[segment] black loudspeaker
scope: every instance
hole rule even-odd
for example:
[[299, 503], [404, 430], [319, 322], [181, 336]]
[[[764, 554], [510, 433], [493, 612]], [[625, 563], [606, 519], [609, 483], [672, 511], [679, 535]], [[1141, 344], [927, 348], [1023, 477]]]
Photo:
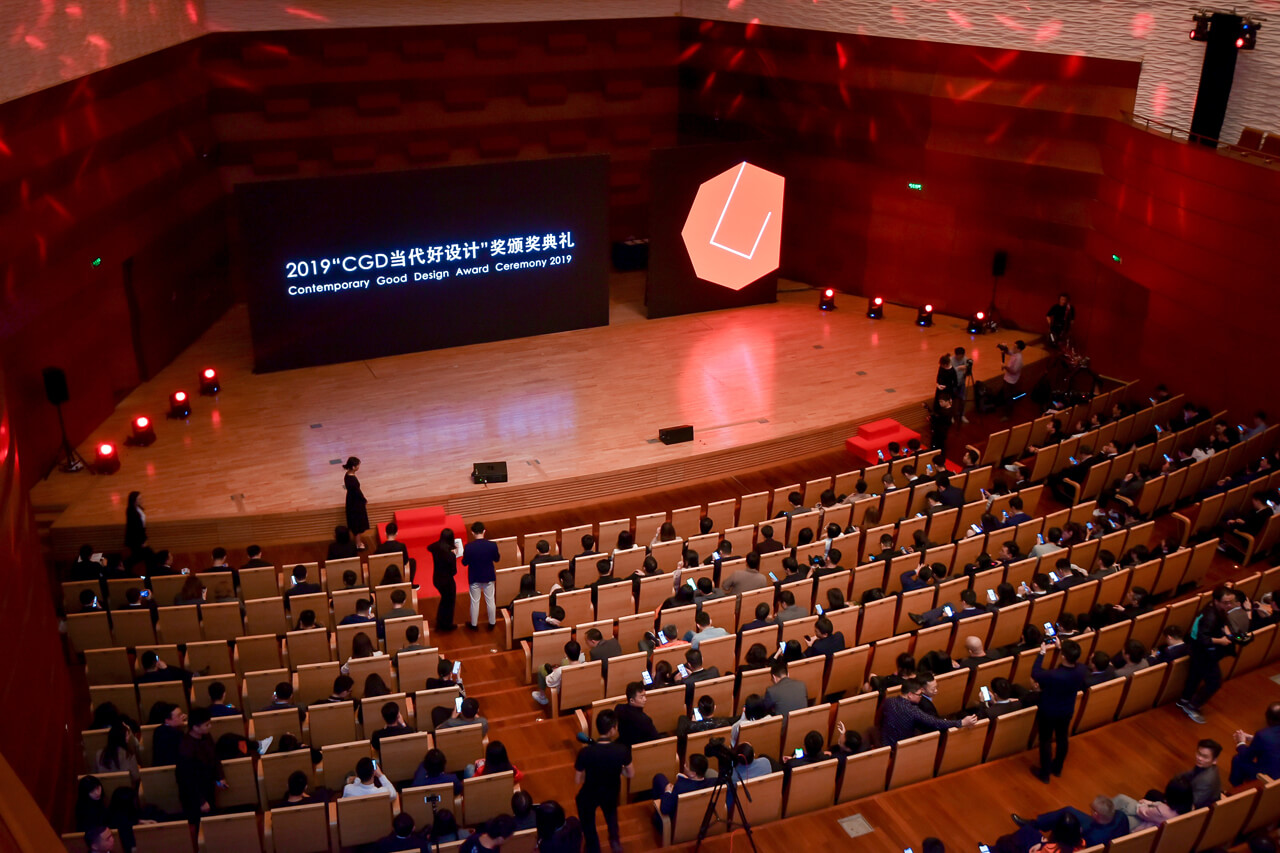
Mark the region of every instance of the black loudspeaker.
[[65, 372], [59, 367], [45, 367], [42, 372], [45, 391], [48, 401], [55, 406], [68, 402], [69, 398], [69, 391]]
[[659, 440], [663, 443], [667, 445], [692, 441], [694, 436], [692, 425], [687, 424], [673, 427], [663, 428], [659, 429]]
[[996, 278], [1002, 277], [1006, 273], [1007, 257], [1007, 252], [1004, 250], [998, 250], [993, 254], [992, 265], [992, 275]]
[[1222, 128], [1232, 88], [1238, 52], [1235, 42], [1241, 31], [1242, 19], [1238, 16], [1215, 12], [1212, 16], [1190, 130], [1192, 139], [1209, 147], [1216, 147]]
[[509, 481], [506, 462], [481, 462], [473, 464], [473, 470], [471, 476], [472, 481], [477, 484], [486, 483], [499, 483]]

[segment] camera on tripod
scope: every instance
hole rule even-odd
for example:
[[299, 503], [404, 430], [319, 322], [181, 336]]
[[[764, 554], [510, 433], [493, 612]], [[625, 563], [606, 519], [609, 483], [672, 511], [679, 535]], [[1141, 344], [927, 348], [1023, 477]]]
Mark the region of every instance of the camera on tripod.
[[704, 749], [704, 755], [709, 759], [715, 759], [718, 763], [718, 777], [723, 778], [730, 776], [736, 763], [736, 753], [725, 742], [723, 737], [710, 738]]
[[998, 350], [1002, 353], [1002, 357], [1008, 355], [1010, 351], [1008, 344], [1000, 343], [996, 345]]

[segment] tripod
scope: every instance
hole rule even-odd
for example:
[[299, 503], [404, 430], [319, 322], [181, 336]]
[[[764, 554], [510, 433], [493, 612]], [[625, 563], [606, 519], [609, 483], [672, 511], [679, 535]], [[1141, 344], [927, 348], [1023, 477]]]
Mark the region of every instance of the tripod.
[[[696, 839], [694, 853], [698, 852], [711, 827], [716, 823], [723, 822], [729, 835], [734, 831], [734, 813], [736, 809], [740, 824], [745, 831], [753, 853], [758, 853], [753, 837], [750, 823], [741, 804], [739, 792], [751, 800], [745, 779], [739, 787], [730, 767], [729, 773], [721, 773], [714, 787]], [[728, 805], [725, 819], [717, 817], [716, 810], [720, 796], [728, 787]]]
[[68, 473], [78, 472], [86, 467], [86, 462], [69, 442], [62, 413], [62, 403], [56, 405], [61, 437], [63, 459], [58, 466], [59, 470]]

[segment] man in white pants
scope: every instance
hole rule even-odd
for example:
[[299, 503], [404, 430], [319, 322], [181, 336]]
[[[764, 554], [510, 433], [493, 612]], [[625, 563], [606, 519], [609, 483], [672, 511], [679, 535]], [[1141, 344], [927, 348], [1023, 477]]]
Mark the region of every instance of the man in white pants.
[[478, 521], [471, 525], [472, 540], [463, 549], [462, 564], [467, 568], [470, 594], [470, 616], [468, 627], [475, 631], [478, 627], [480, 598], [483, 591], [487, 607], [489, 620], [488, 626], [491, 631], [496, 625], [495, 589], [496, 579], [495, 565], [500, 558], [499, 549], [495, 544], [485, 539], [485, 525]]

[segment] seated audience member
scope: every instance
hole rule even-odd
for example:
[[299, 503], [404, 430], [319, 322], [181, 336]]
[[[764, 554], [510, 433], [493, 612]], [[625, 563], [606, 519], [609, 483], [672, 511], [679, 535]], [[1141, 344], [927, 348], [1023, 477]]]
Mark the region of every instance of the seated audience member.
[[757, 756], [751, 743], [740, 743], [734, 748], [735, 762], [732, 773], [735, 781], [741, 782], [767, 775], [775, 771], [775, 766], [769, 757], [764, 755]]
[[1093, 686], [1119, 677], [1115, 668], [1112, 664], [1110, 655], [1103, 651], [1096, 651], [1089, 659], [1089, 670], [1085, 680], [1086, 686]]
[[676, 732], [679, 746], [683, 750], [684, 741], [688, 734], [730, 726], [735, 722], [732, 718], [715, 717], [716, 705], [713, 697], [709, 695], [704, 695], [699, 697], [694, 707], [694, 712], [692, 716], [682, 714], [677, 721]]
[[915, 657], [908, 652], [903, 652], [898, 655], [895, 661], [896, 672], [881, 676], [870, 673], [863, 690], [875, 690], [884, 693], [888, 688], [903, 685], [906, 680], [915, 676], [917, 668]]
[[373, 601], [364, 597], [356, 601], [354, 612], [343, 617], [339, 624], [341, 626], [356, 624], [363, 624], [372, 623], [376, 621], [373, 615]]
[[515, 790], [520, 790], [520, 784], [523, 778], [523, 774], [510, 760], [505, 745], [502, 741], [495, 740], [485, 744], [485, 756], [464, 770], [464, 776], [468, 778], [507, 772], [513, 772]]
[[214, 548], [211, 554], [213, 563], [205, 572], [234, 572], [233, 568], [228, 562], [228, 553], [226, 549], [220, 546]]
[[139, 659], [144, 672], [136, 679], [138, 684], [172, 681], [181, 681], [188, 690], [195, 673], [177, 666], [171, 667], [151, 649], [143, 652]]
[[694, 596], [694, 603], [700, 605], [705, 601], [718, 599], [726, 596], [726, 593], [715, 587], [710, 577], [699, 577], [696, 582]]
[[844, 593], [839, 587], [832, 587], [827, 590], [827, 605], [824, 613], [829, 613], [841, 610], [848, 606]]
[[324, 704], [345, 702], [352, 700], [351, 692], [354, 686], [354, 680], [348, 675], [339, 675], [334, 680], [330, 696], [313, 704]]
[[1121, 657], [1122, 663], [1115, 671], [1118, 676], [1126, 677], [1150, 665], [1146, 659], [1148, 651], [1141, 641], [1132, 639], [1126, 642], [1124, 651]]
[[761, 558], [758, 552], [753, 551], [748, 553], [745, 560], [745, 567], [733, 573], [723, 582], [722, 587], [727, 594], [737, 595], [770, 586], [771, 582], [760, 571]]
[[308, 777], [306, 772], [299, 770], [290, 774], [287, 781], [287, 794], [281, 805], [287, 806], [307, 804], [318, 801], [308, 790]]
[[740, 668], [744, 671], [769, 667], [771, 662], [769, 656], [768, 651], [762, 643], [753, 643], [748, 649], [744, 657], [743, 666]]
[[394, 802], [397, 795], [394, 786], [385, 776], [380, 768], [375, 767], [373, 760], [367, 756], [359, 759], [356, 765], [354, 774], [348, 776], [342, 792], [342, 797], [354, 797], [374, 795], [380, 795], [389, 796]]
[[371, 745], [375, 751], [379, 749], [381, 739], [385, 737], [393, 737], [415, 733], [415, 729], [406, 725], [399, 705], [394, 702], [386, 702], [381, 706], [380, 714], [384, 723], [384, 727], [374, 732], [370, 737]]
[[755, 545], [754, 549], [755, 553], [760, 554], [770, 553], [783, 550], [786, 546], [774, 538], [774, 528], [770, 525], [763, 525], [760, 529], [760, 541]]
[[562, 627], [566, 614], [564, 608], [558, 605], [553, 605], [546, 611], [532, 611], [531, 616], [533, 629], [535, 633]]
[[405, 645], [393, 653], [393, 660], [397, 659], [400, 653], [426, 650], [427, 647], [420, 642], [421, 630], [419, 626], [415, 625], [410, 625], [405, 628], [404, 637]]
[[1194, 766], [1189, 770], [1173, 778], [1185, 782], [1191, 787], [1193, 808], [1202, 808], [1218, 800], [1222, 791], [1220, 774], [1218, 768], [1218, 759], [1222, 751], [1222, 746], [1217, 741], [1206, 738], [1197, 743]]
[[355, 589], [359, 583], [359, 577], [354, 570], [349, 569], [343, 571], [341, 578], [342, 584], [342, 589], [347, 590]]
[[802, 710], [808, 706], [808, 695], [805, 683], [789, 677], [787, 663], [783, 660], [775, 660], [771, 666], [772, 685], [765, 692], [764, 703], [770, 714], [786, 716], [793, 711]]
[[461, 703], [461, 709], [454, 712], [450, 718], [437, 725], [437, 729], [475, 724], [479, 723], [482, 727], [482, 734], [487, 737], [489, 729], [488, 719], [479, 715], [479, 703], [474, 697], [468, 697]]
[[349, 529], [344, 525], [338, 525], [334, 531], [334, 540], [328, 544], [326, 561], [345, 559], [358, 556], [358, 544], [352, 536]]
[[1169, 782], [1165, 789], [1161, 800], [1146, 798], [1137, 800], [1126, 795], [1117, 795], [1112, 798], [1112, 802], [1117, 812], [1123, 813], [1128, 819], [1131, 832], [1153, 826], [1158, 826], [1171, 819], [1192, 810], [1193, 796], [1191, 785], [1183, 779], [1175, 778]]
[[401, 812], [392, 819], [392, 830], [390, 834], [376, 842], [369, 849], [374, 853], [399, 853], [403, 851], [420, 851], [422, 847], [422, 838], [415, 834], [415, 822], [413, 817], [405, 812]]
[[700, 681], [718, 678], [720, 674], [717, 666], [704, 667], [702, 654], [697, 648], [689, 648], [685, 653], [685, 673], [677, 676], [679, 683], [687, 685], [690, 698], [692, 695], [693, 685]]
[[502, 814], [490, 819], [470, 834], [463, 842], [458, 853], [477, 853], [481, 851], [500, 849], [516, 832], [514, 819], [509, 814]]
[[644, 710], [647, 700], [647, 694], [644, 684], [640, 681], [633, 681], [626, 686], [626, 702], [615, 706], [614, 710], [617, 718], [617, 742], [631, 746], [657, 739], [661, 736], [652, 720]]
[[400, 618], [414, 617], [420, 615], [414, 610], [406, 606], [407, 602], [407, 592], [403, 589], [396, 589], [391, 592], [390, 597], [392, 605], [392, 609], [383, 615], [383, 619], [388, 620]]
[[422, 761], [416, 770], [410, 787], [417, 787], [430, 785], [449, 784], [453, 785], [455, 794], [461, 794], [463, 789], [462, 780], [457, 774], [446, 772], [447, 760], [445, 754], [438, 749], [432, 749], [427, 751]]
[[837, 721], [836, 728], [836, 740], [830, 745], [830, 752], [837, 757], [847, 757], [860, 753], [863, 749], [863, 737], [857, 730], [849, 730], [842, 721]]
[[807, 648], [804, 653], [804, 657], [813, 657], [821, 655], [829, 656], [846, 648], [845, 639], [843, 633], [835, 630], [832, 621], [824, 615], [818, 618], [814, 626], [816, 636], [805, 638]]
[[136, 784], [140, 779], [140, 771], [138, 761], [139, 743], [137, 739], [138, 734], [126, 719], [121, 718], [114, 721], [108, 731], [105, 747], [97, 752], [94, 758], [94, 773], [101, 774], [116, 772], [128, 772], [132, 781]]
[[755, 606], [755, 618], [751, 621], [743, 624], [738, 633], [740, 635], [744, 632], [760, 628], [769, 627], [771, 623], [769, 618], [771, 609], [769, 603], [761, 602]]
[[1229, 783], [1234, 787], [1256, 779], [1260, 774], [1273, 778], [1280, 778], [1280, 702], [1269, 704], [1265, 714], [1265, 727], [1250, 735], [1239, 729], [1232, 734], [1237, 749], [1231, 762]]
[[1052, 832], [1065, 815], [1069, 814], [1078, 822], [1083, 844], [1088, 846], [1103, 845], [1130, 832], [1127, 816], [1117, 811], [1109, 797], [1098, 795], [1091, 803], [1091, 811], [1087, 814], [1071, 806], [1041, 814], [1030, 821], [1013, 813], [1012, 819], [1021, 828], [1012, 836], [1017, 850], [1029, 850], [1042, 842], [1045, 834]]
[[694, 752], [687, 756], [682, 770], [673, 781], [661, 773], [655, 774], [653, 781], [653, 799], [657, 801], [660, 813], [671, 817], [675, 814], [677, 799], [680, 795], [710, 787], [716, 783], [715, 778], [707, 779], [708, 761], [706, 756], [700, 753]]
[[774, 620], [778, 624], [793, 619], [802, 619], [809, 616], [809, 612], [804, 608], [797, 605], [793, 591], [783, 589], [779, 594], [777, 609]]
[[602, 670], [607, 676], [608, 666], [608, 660], [613, 657], [624, 654], [622, 649], [616, 638], [610, 636], [606, 638], [598, 628], [591, 628], [586, 632], [586, 636], [588, 648], [587, 652], [589, 660], [594, 661], [599, 660], [605, 662]]
[[993, 719], [1001, 715], [1022, 709], [1025, 705], [1024, 701], [1017, 695], [1019, 689], [1008, 678], [998, 677], [991, 680], [988, 690], [991, 698], [980, 702], [979, 707], [979, 715], [989, 719]]
[[242, 713], [232, 704], [226, 702], [226, 688], [222, 681], [214, 681], [208, 685], [207, 691], [210, 699], [209, 708], [212, 717], [238, 716]]
[[699, 611], [695, 617], [696, 631], [690, 631], [686, 632], [684, 639], [690, 643], [694, 649], [697, 649], [702, 641], [719, 637], [728, 636], [729, 632], [723, 628], [712, 625], [711, 615], [705, 611]]
[[441, 809], [435, 814], [433, 823], [429, 831], [428, 836], [433, 849], [438, 849], [441, 844], [457, 841], [463, 837], [464, 832], [460, 827], [451, 809]]
[[821, 733], [815, 730], [807, 733], [803, 740], [803, 751], [801, 756], [787, 755], [782, 756], [785, 778], [789, 780], [792, 771], [800, 767], [832, 759], [836, 757], [825, 749], [825, 738]]
[[344, 674], [349, 674], [351, 661], [373, 657], [381, 657], [383, 653], [374, 647], [373, 640], [363, 631], [359, 631], [352, 639], [351, 653], [349, 658], [339, 669]]
[[259, 711], [266, 712], [300, 708], [293, 698], [293, 686], [291, 682], [283, 681], [276, 685], [270, 702]]
[[1163, 630], [1161, 639], [1149, 659], [1153, 665], [1157, 663], [1171, 663], [1177, 659], [1188, 655], [1190, 650], [1188, 645], [1185, 641], [1181, 627], [1176, 625], [1170, 625]]
[[947, 720], [928, 713], [920, 708], [925, 682], [917, 677], [904, 682], [901, 695], [887, 698], [882, 704], [881, 740], [885, 745], [894, 746], [900, 741], [926, 731], [938, 731], [958, 727], [971, 728], [979, 722], [975, 715], [970, 715], [958, 720]]
[[534, 803], [532, 798], [527, 792], [517, 791], [513, 794], [511, 801], [512, 815], [516, 825], [517, 832], [536, 828], [536, 816], [534, 812]]
[[300, 613], [294, 630], [313, 630], [324, 627], [317, 624], [315, 611], [311, 609], [304, 609]]
[[261, 547], [255, 544], [251, 544], [246, 549], [247, 561], [239, 568], [243, 569], [264, 568], [273, 566], [273, 563], [263, 558], [263, 551]]

